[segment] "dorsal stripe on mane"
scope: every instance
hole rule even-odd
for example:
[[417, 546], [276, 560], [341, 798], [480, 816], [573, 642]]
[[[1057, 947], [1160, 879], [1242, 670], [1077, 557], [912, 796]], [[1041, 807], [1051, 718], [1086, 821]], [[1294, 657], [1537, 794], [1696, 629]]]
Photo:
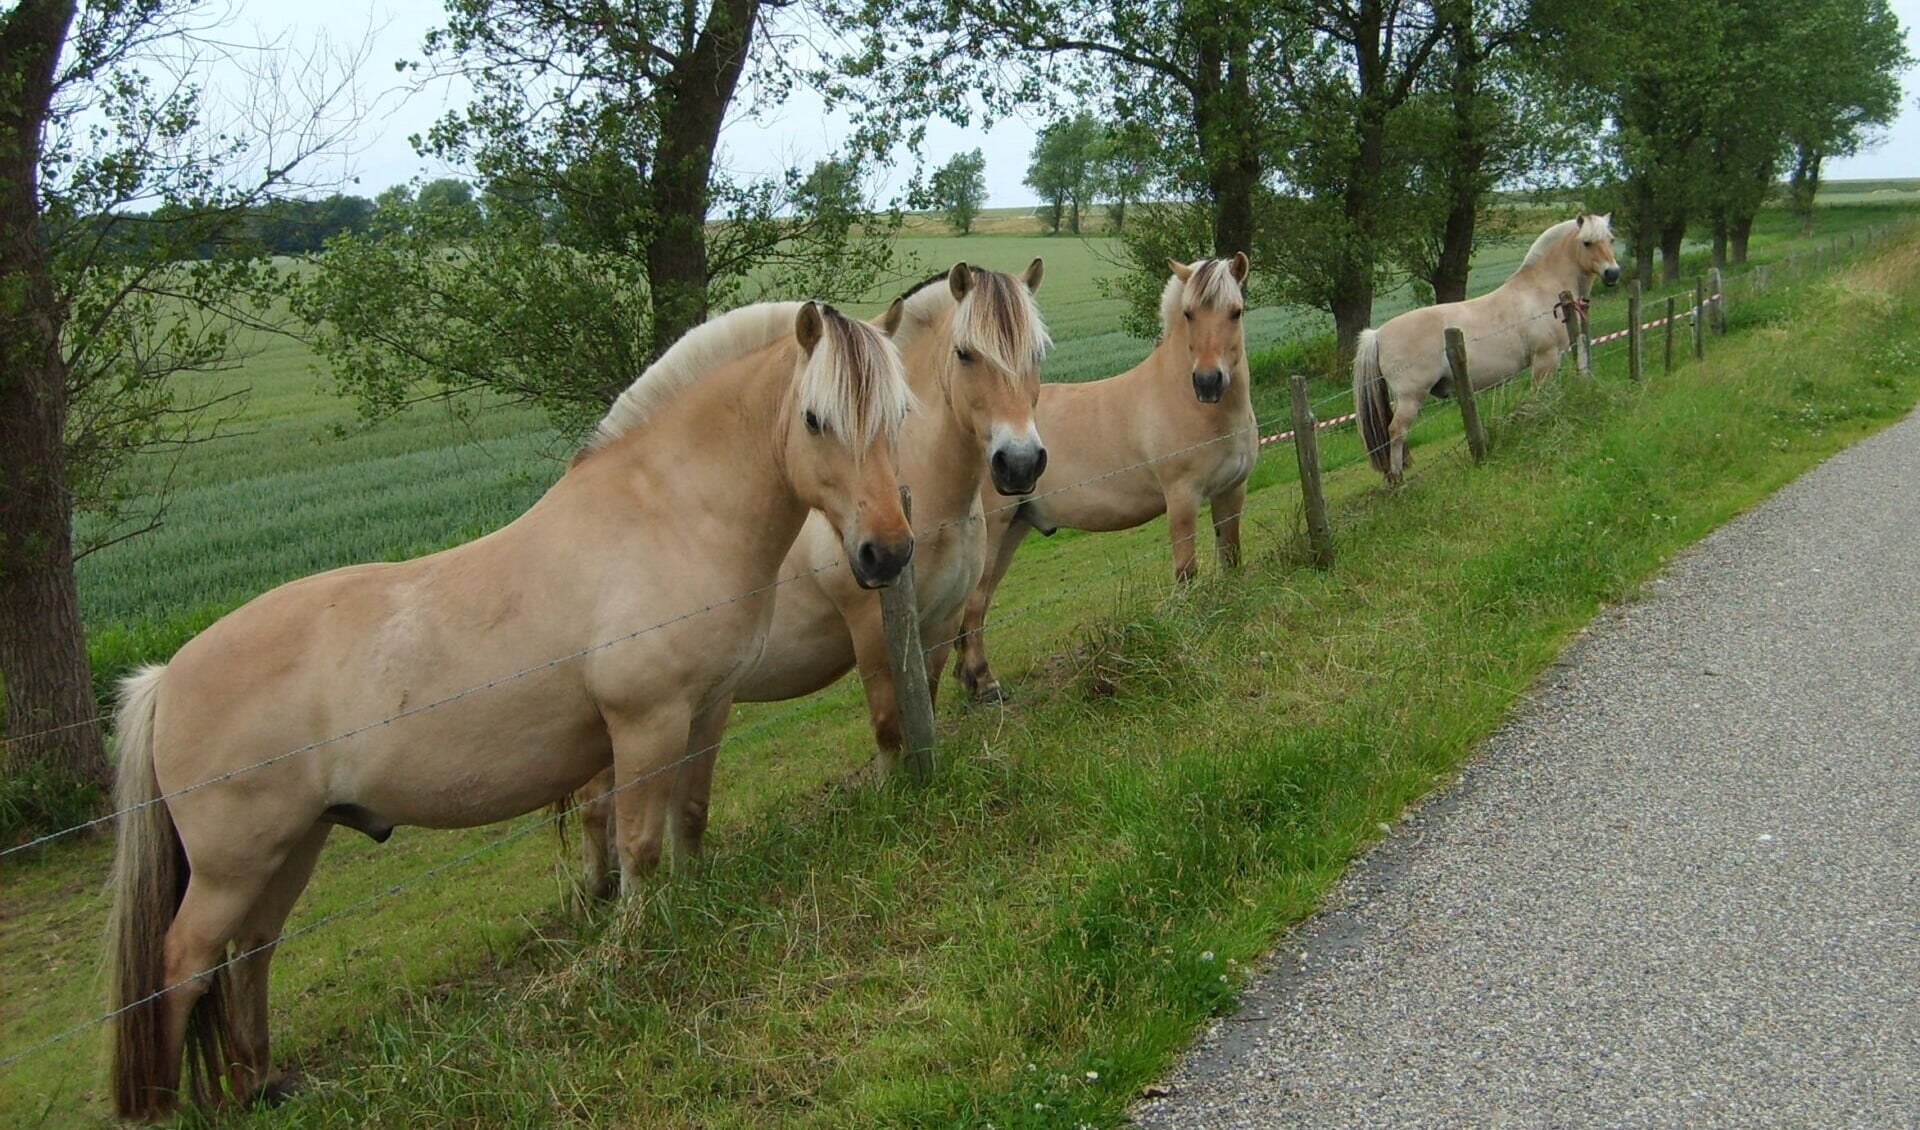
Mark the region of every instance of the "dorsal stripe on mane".
[[1051, 345], [1051, 338], [1032, 295], [1021, 280], [1006, 273], [971, 267], [973, 284], [965, 298], [956, 305], [950, 287], [944, 285], [947, 274], [936, 275], [903, 294], [904, 318], [900, 334], [903, 345], [950, 310], [953, 314], [951, 327], [954, 347], [967, 350], [994, 366], [1009, 382], [1018, 385], [1028, 371], [1040, 364]]
[[[1532, 244], [1522, 262], [1522, 267], [1530, 265], [1543, 258], [1559, 241], [1582, 234], [1581, 218], [1577, 217], [1554, 224], [1540, 234]], [[1589, 214], [1583, 218], [1591, 231], [1585, 233], [1586, 238], [1602, 239], [1611, 237], [1610, 225], [1601, 215]]]
[[1237, 280], [1233, 276], [1228, 260], [1212, 259], [1199, 261], [1192, 265], [1190, 277], [1184, 281], [1177, 275], [1170, 275], [1161, 295], [1160, 314], [1163, 335], [1170, 332], [1175, 319], [1181, 317], [1187, 301], [1191, 300], [1198, 308], [1210, 309], [1244, 300]]

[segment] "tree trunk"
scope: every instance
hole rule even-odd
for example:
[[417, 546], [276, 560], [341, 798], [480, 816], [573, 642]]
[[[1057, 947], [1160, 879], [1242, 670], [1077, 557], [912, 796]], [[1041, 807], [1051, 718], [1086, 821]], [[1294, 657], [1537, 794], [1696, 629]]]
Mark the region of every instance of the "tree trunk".
[[1732, 260], [1735, 264], [1747, 263], [1749, 240], [1755, 217], [1752, 213], [1733, 220], [1730, 233]]
[[1662, 264], [1662, 282], [1673, 283], [1681, 279], [1681, 258], [1686, 229], [1685, 218], [1675, 218], [1665, 222], [1660, 226], [1659, 239]]
[[1253, 118], [1254, 101], [1249, 86], [1247, 53], [1252, 34], [1244, 16], [1229, 16], [1199, 42], [1199, 71], [1204, 88], [1194, 98], [1195, 128], [1207, 174], [1208, 189], [1213, 206], [1213, 254], [1217, 257], [1254, 253], [1255, 218], [1254, 199], [1262, 171], [1257, 124]]
[[707, 316], [709, 278], [706, 233], [709, 180], [721, 126], [743, 69], [761, 0], [713, 0], [696, 42], [661, 85], [664, 114], [649, 188], [655, 225], [646, 255], [653, 325], [650, 355], [656, 357]]
[[1481, 44], [1471, 25], [1471, 6], [1450, 6], [1446, 9], [1453, 60], [1450, 88], [1450, 110], [1453, 129], [1452, 166], [1448, 172], [1449, 209], [1443, 229], [1441, 247], [1430, 281], [1436, 303], [1458, 302], [1466, 299], [1481, 189], [1481, 180], [1487, 154], [1478, 121], [1478, 76], [1481, 63]]
[[1803, 238], [1813, 235], [1813, 208], [1820, 183], [1823, 155], [1812, 147], [1801, 145], [1796, 148], [1794, 166], [1790, 180], [1790, 203], [1793, 213], [1800, 220], [1799, 233]]
[[0, 22], [0, 82], [13, 93], [0, 104], [0, 450], [7, 454], [0, 461], [0, 677], [5, 683], [7, 734], [43, 735], [9, 743], [0, 766], [9, 777], [34, 775], [80, 785], [104, 785], [109, 776], [101, 728], [90, 720], [97, 714], [74, 577], [70, 536], [71, 511], [65, 478], [66, 368], [59, 341], [65, 317], [41, 240], [37, 173], [58, 56], [76, 9], [72, 0], [26, 0]]
[[1713, 224], [1711, 261], [1714, 268], [1724, 271], [1728, 265], [1728, 248], [1730, 240], [1730, 224], [1724, 219], [1716, 218]]
[[1069, 217], [1070, 232], [1076, 236], [1080, 234], [1080, 208], [1079, 203], [1076, 199], [1071, 202]]

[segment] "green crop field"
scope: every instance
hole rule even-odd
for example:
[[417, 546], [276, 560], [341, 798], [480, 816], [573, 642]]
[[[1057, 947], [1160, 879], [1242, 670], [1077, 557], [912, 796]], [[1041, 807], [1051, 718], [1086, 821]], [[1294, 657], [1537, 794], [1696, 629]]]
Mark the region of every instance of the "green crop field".
[[[1350, 431], [1328, 432], [1322, 446], [1344, 556], [1333, 574], [1300, 569], [1292, 459], [1281, 446], [1261, 460], [1249, 509], [1251, 564], [1244, 578], [1167, 596], [1164, 522], [1125, 534], [1033, 539], [1003, 591], [993, 648], [1020, 701], [1010, 712], [942, 708], [947, 768], [930, 791], [839, 787], [869, 759], [865, 714], [850, 683], [804, 702], [740, 710], [721, 769], [712, 863], [601, 919], [565, 912], [566, 877], [538, 820], [456, 834], [403, 829], [385, 847], [339, 835], [291, 926], [296, 931], [435, 867], [444, 874], [289, 942], [274, 969], [278, 1058], [306, 1066], [310, 1093], [261, 1125], [457, 1125], [573, 1122], [654, 1125], [1108, 1125], [1208, 1014], [1228, 1006], [1241, 972], [1403, 805], [1443, 779], [1601, 602], [1624, 598], [1666, 556], [1849, 439], [1899, 416], [1920, 396], [1920, 252], [1909, 238], [1900, 251], [1736, 304], [1734, 334], [1671, 379], [1625, 388], [1618, 351], [1603, 352], [1594, 384], [1558, 381], [1536, 396], [1516, 384], [1489, 398], [1497, 458], [1476, 473], [1444, 454], [1458, 429], [1449, 405], [1420, 424], [1421, 473], [1405, 491], [1379, 492]], [[354, 561], [406, 555], [473, 536], [515, 515], [556, 477], [570, 445], [524, 409], [486, 409], [463, 421], [431, 409], [364, 431], [298, 346], [272, 341], [235, 378], [253, 389], [234, 436], [187, 452], [163, 529], [82, 562], [83, 600], [101, 668], [160, 657], [219, 612], [283, 580]], [[100, 1008], [96, 968], [106, 844], [83, 840], [6, 869], [0, 895], [1, 1059], [81, 1023]], [[1050, 264], [1040, 300], [1057, 338], [1050, 379], [1089, 379], [1134, 363], [1149, 345], [1116, 332], [1118, 305], [1099, 294], [1109, 243], [1035, 235], [1016, 214], [967, 239], [912, 232], [902, 246], [931, 270], [958, 258], [1015, 271], [1037, 253]], [[100, 1123], [99, 1040], [90, 1032], [0, 1070], [0, 1120], [11, 1126]], [[1248, 318], [1263, 416], [1277, 415], [1282, 379], [1327, 325], [1322, 316], [1271, 308]], [[1850, 200], [1820, 216], [1820, 241], [1912, 214], [1901, 205]], [[1757, 262], [1805, 249], [1784, 213], [1767, 212], [1752, 245]], [[1523, 238], [1491, 245], [1475, 264], [1476, 290], [1504, 279], [1527, 244]], [[1620, 322], [1617, 293], [1596, 304], [1598, 330]], [[1375, 324], [1409, 301], [1399, 292], [1379, 303]]]

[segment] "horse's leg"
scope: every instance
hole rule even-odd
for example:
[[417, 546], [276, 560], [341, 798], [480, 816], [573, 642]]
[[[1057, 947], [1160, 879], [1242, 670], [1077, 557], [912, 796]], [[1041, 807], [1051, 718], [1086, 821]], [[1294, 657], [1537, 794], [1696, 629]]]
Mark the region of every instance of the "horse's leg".
[[[943, 673], [951, 650], [951, 644], [941, 642], [925, 651], [927, 678], [930, 704], [937, 706], [940, 677]], [[951, 626], [941, 633], [943, 639], [953, 634]]]
[[1032, 527], [1017, 518], [1003, 531], [980, 581], [967, 602], [959, 644], [960, 658], [956, 673], [974, 701], [985, 702], [1001, 701], [1007, 696], [990, 670], [983, 635], [986, 619], [995, 591], [1009, 569], [1020, 542]]
[[614, 785], [614, 771], [610, 766], [595, 777], [576, 794], [581, 831], [582, 861], [581, 891], [588, 899], [601, 900], [611, 898], [616, 891], [616, 868], [611, 834], [615, 818], [612, 792]]
[[1407, 436], [1417, 417], [1424, 399], [1424, 393], [1402, 393], [1397, 400], [1395, 413], [1388, 427], [1391, 447], [1389, 481], [1393, 483], [1399, 483], [1412, 461], [1407, 445]]
[[695, 720], [689, 735], [688, 762], [676, 774], [675, 826], [677, 867], [689, 866], [699, 855], [708, 821], [713, 774], [720, 746], [730, 712], [732, 699], [728, 699]]
[[854, 607], [843, 609], [854, 646], [857, 674], [860, 678], [868, 709], [876, 747], [879, 770], [883, 777], [890, 777], [897, 771], [903, 740], [894, 680], [879, 600], [864, 600]]
[[242, 923], [233, 943], [236, 954], [245, 955], [234, 963], [236, 1027], [236, 1055], [243, 1073], [236, 1090], [240, 1098], [275, 1101], [289, 1092], [271, 1080], [268, 1001], [269, 967], [288, 915], [307, 884], [333, 825], [322, 823], [294, 846]]
[[1169, 533], [1174, 563], [1174, 575], [1176, 582], [1183, 583], [1193, 580], [1197, 573], [1197, 525], [1200, 500], [1195, 492], [1181, 485], [1169, 484], [1166, 495], [1166, 505], [1169, 523]]
[[607, 712], [607, 723], [612, 740], [615, 778], [614, 801], [622, 894], [636, 894], [642, 880], [656, 872], [661, 858], [670, 807], [677, 791], [675, 775], [684, 768], [692, 720], [689, 710], [676, 702], [645, 712]]
[[1534, 353], [1531, 366], [1531, 383], [1533, 388], [1538, 389], [1541, 384], [1558, 369], [1560, 362], [1560, 352], [1555, 348], [1551, 346]]
[[1241, 562], [1240, 523], [1245, 501], [1246, 488], [1244, 480], [1217, 495], [1210, 501], [1210, 516], [1215, 530], [1218, 559], [1223, 569], [1237, 567]]
[[158, 1088], [176, 1096], [180, 1090], [183, 1061], [191, 1038], [203, 1056], [210, 1101], [220, 1101], [219, 1083], [225, 1078], [238, 1090], [245, 1076], [246, 1065], [234, 1059], [240, 1043], [234, 1000], [207, 997], [232, 942], [281, 864], [281, 857], [250, 866], [235, 860], [236, 867], [214, 871], [202, 866], [193, 866], [182, 901], [167, 931], [164, 947], [163, 1033]]

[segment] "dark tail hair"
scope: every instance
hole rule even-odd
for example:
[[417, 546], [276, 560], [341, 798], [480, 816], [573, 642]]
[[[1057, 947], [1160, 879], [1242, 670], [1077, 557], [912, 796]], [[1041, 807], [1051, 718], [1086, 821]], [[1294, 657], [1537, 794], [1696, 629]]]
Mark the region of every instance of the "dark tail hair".
[[1373, 467], [1382, 474], [1390, 473], [1391, 448], [1389, 426], [1393, 411], [1386, 382], [1380, 369], [1378, 333], [1368, 328], [1360, 334], [1353, 365], [1353, 393], [1360, 434]]
[[[113, 877], [114, 901], [108, 928], [108, 967], [112, 981], [112, 1087], [117, 1114], [128, 1119], [154, 1119], [176, 1105], [179, 1063], [166, 1062], [165, 940], [185, 892], [190, 872], [182, 845], [153, 768], [153, 725], [163, 666], [147, 666], [123, 680], [118, 718], [118, 766], [115, 800], [120, 815]], [[190, 1017], [184, 1049], [189, 1084], [196, 1101], [207, 1106], [220, 1101], [220, 1082], [230, 1074], [237, 1045], [231, 968], [224, 966], [212, 974]]]

